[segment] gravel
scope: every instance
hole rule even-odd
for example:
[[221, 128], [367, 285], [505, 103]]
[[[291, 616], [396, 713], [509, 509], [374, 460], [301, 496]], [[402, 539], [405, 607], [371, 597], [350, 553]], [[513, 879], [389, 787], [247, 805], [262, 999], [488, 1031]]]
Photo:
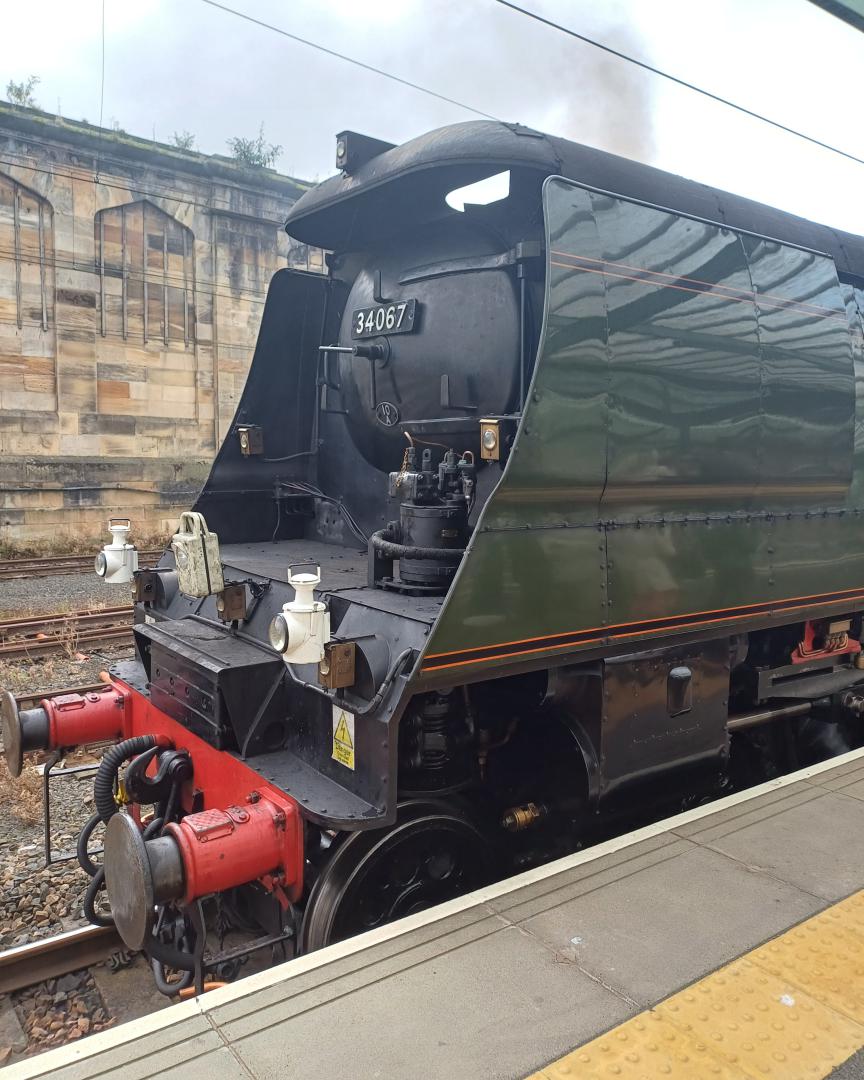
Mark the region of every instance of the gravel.
[[119, 606], [131, 602], [131, 585], [107, 585], [92, 572], [33, 578], [23, 578], [0, 581], [0, 618], [11, 618], [19, 615], [55, 613]]
[[15, 694], [23, 694], [69, 688], [99, 681], [100, 672], [107, 670], [118, 661], [132, 657], [134, 653], [132, 645], [103, 645], [81, 654], [87, 659], [77, 659], [58, 653], [40, 657], [0, 660], [0, 688], [6, 689]]
[[[92, 773], [51, 781], [52, 856], [55, 861], [47, 868], [44, 864], [42, 801], [42, 774], [37, 755], [29, 755], [21, 778], [12, 780], [0, 755], [0, 951], [87, 924], [81, 904], [90, 879], [78, 865], [75, 850], [79, 830], [94, 811]], [[8, 997], [0, 996], [0, 1008], [11, 1003], [23, 1036], [19, 1047], [7, 1035], [0, 1035], [0, 1065], [90, 1035], [126, 1018], [163, 1006], [168, 1000], [153, 992], [149, 970], [140, 958], [129, 972], [131, 1005], [109, 1009], [97, 983], [102, 969], [82, 970], [29, 987]], [[106, 586], [92, 574], [71, 575], [0, 582], [0, 618], [121, 605], [129, 600], [128, 586]], [[0, 686], [16, 694], [55, 690], [99, 681], [100, 672], [133, 655], [132, 645], [106, 645], [75, 657], [58, 653], [42, 657], [0, 661]], [[99, 753], [84, 749], [70, 754], [54, 768], [99, 762]], [[101, 826], [91, 840], [91, 848], [101, 846]]]
[[[81, 903], [89, 880], [74, 856], [78, 833], [93, 811], [92, 774], [54, 779], [51, 783], [52, 828], [52, 859], [59, 860], [46, 867], [44, 861], [41, 794], [42, 778], [38, 766], [28, 765], [19, 780], [13, 782], [2, 763], [0, 781], [0, 949], [5, 949], [85, 924]], [[63, 763], [69, 766], [98, 761], [96, 756], [82, 751], [68, 757]], [[93, 845], [98, 846], [100, 834], [98, 830]]]
[[[75, 858], [44, 867], [41, 771], [30, 754], [20, 779], [12, 780], [0, 756], [0, 950], [85, 924], [81, 903], [89, 880]], [[0, 660], [0, 686], [17, 695], [62, 689], [99, 681], [100, 673], [133, 653], [130, 645], [107, 645], [80, 655], [79, 660], [60, 653], [40, 657]], [[91, 575], [80, 574], [49, 578], [0, 582], [0, 606], [6, 608], [6, 618], [36, 611], [65, 610], [99, 602], [110, 605], [117, 604], [116, 589], [110, 589]], [[92, 774], [55, 779], [51, 782], [52, 854], [55, 859], [74, 853], [78, 832], [93, 811]], [[97, 761], [99, 756], [84, 750], [72, 753], [54, 768]], [[77, 585], [77, 591], [68, 589], [70, 581]]]
[[12, 1001], [24, 1032], [28, 1039], [28, 1056], [102, 1030], [114, 1024], [115, 1020], [110, 1014], [89, 969], [82, 969], [55, 979], [51, 979], [13, 994]]

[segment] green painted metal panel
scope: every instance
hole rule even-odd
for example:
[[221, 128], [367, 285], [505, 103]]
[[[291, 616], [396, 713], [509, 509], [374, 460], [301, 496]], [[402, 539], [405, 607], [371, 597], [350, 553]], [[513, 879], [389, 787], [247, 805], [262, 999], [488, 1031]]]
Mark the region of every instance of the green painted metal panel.
[[[555, 176], [544, 185], [547, 255], [545, 323], [523, 422], [502, 480], [488, 502], [427, 649], [423, 667], [504, 665], [517, 656], [574, 649], [603, 641], [637, 641], [648, 633], [675, 633], [677, 617], [697, 626], [733, 609], [761, 605], [762, 613], [788, 598], [864, 587], [864, 563], [856, 544], [862, 434], [862, 349], [862, 295], [839, 283], [833, 261], [826, 256], [589, 189]], [[663, 627], [637, 627], [646, 620], [665, 620]]]
[[[477, 537], [472, 555], [464, 562], [467, 572], [452, 589], [446, 609], [435, 629], [426, 655], [435, 654], [434, 664], [476, 668], [482, 657], [463, 650], [482, 649], [490, 643], [508, 643], [508, 655], [519, 658], [537, 651], [534, 637], [568, 633], [574, 629], [602, 628], [605, 618], [605, 546], [601, 532], [595, 528], [543, 528], [488, 532]], [[548, 646], [552, 654], [561, 651], [562, 646], [552, 643]], [[599, 629], [592, 635], [596, 638], [603, 632]]]
[[[609, 621], [614, 624], [697, 615], [718, 610], [739, 608], [767, 598], [770, 593], [772, 538], [770, 530], [733, 516], [730, 521], [687, 522], [672, 520], [642, 524], [638, 528], [617, 527], [607, 534]], [[617, 632], [624, 641], [629, 630], [625, 627]], [[716, 617], [705, 614], [704, 622]]]

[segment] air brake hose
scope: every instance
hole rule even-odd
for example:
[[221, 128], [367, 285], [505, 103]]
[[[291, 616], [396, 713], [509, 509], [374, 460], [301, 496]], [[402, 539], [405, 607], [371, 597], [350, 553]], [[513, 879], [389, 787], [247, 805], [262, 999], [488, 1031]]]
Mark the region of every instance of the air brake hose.
[[104, 887], [105, 877], [104, 867], [99, 867], [89, 883], [83, 899], [83, 911], [89, 923], [96, 926], [109, 927], [114, 925], [114, 920], [109, 916], [100, 914], [96, 909], [96, 898], [100, 889]]
[[465, 552], [465, 548], [453, 548], [421, 547], [403, 544], [396, 541], [394, 532], [390, 528], [385, 528], [374, 533], [370, 539], [372, 545], [382, 558], [397, 560], [401, 559], [430, 560], [456, 564], [460, 561]]
[[[96, 906], [96, 899], [99, 891], [104, 887], [105, 879], [105, 870], [103, 866], [96, 867], [88, 857], [86, 840], [84, 846], [84, 853], [87, 863], [93, 867], [91, 879], [85, 892], [82, 904], [84, 914], [90, 924], [105, 927], [115, 926], [113, 917], [109, 915], [103, 915], [98, 912]], [[81, 856], [81, 838], [86, 835], [88, 841], [95, 826], [101, 820], [98, 814], [94, 814], [85, 826], [79, 837], [79, 861], [87, 873], [91, 873]], [[160, 832], [165, 820], [160, 817], [150, 822], [142, 835], [145, 841]]]
[[120, 765], [129, 759], [157, 745], [157, 737], [150, 735], [140, 735], [126, 740], [110, 748], [103, 757], [94, 780], [94, 798], [96, 809], [102, 821], [106, 823], [119, 810], [113, 793]]
[[100, 815], [97, 811], [88, 820], [79, 833], [77, 844], [77, 858], [82, 869], [91, 877], [96, 875], [98, 868], [89, 855], [89, 842], [93, 833], [102, 820]]
[[168, 980], [165, 965], [157, 958], [151, 956], [150, 960], [152, 973], [158, 991], [169, 997], [173, 997], [193, 984], [195, 975], [194, 970], [183, 970], [177, 980], [172, 982]]

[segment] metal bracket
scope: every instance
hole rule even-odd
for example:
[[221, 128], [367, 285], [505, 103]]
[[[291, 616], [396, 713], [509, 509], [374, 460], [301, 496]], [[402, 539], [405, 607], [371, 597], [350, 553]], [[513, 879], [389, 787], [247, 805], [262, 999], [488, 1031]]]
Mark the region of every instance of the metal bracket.
[[50, 780], [81, 774], [86, 772], [95, 773], [99, 764], [83, 765], [60, 769], [54, 772], [54, 768], [62, 758], [64, 754], [64, 749], [60, 748], [53, 751], [45, 761], [42, 775], [43, 785], [43, 842], [45, 867], [70, 861], [78, 857], [74, 852], [55, 859], [52, 853], [51, 830]]
[[440, 406], [442, 409], [457, 410], [463, 410], [469, 412], [476, 412], [478, 408], [477, 404], [459, 404], [455, 403], [451, 400], [450, 387], [450, 378], [449, 374], [442, 374], [440, 380]]
[[241, 455], [245, 457], [261, 455], [264, 451], [263, 440], [263, 433], [262, 428], [258, 425], [249, 424], [245, 425], [239, 425], [235, 428], [239, 441]]
[[245, 620], [247, 616], [246, 587], [244, 583], [226, 583], [225, 588], [216, 596], [216, 609], [219, 619], [226, 623]]

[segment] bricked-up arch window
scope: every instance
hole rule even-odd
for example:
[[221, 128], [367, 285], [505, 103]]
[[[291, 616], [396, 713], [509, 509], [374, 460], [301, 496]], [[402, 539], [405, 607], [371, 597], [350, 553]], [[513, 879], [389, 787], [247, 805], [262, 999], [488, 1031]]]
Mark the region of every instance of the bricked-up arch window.
[[194, 236], [190, 230], [149, 202], [140, 201], [99, 211], [96, 216], [96, 247], [101, 299], [101, 331], [103, 336], [117, 336], [181, 347], [195, 344], [195, 319]]
[[46, 200], [8, 176], [0, 174], [0, 282], [0, 324], [16, 325], [18, 329], [35, 324], [46, 331], [53, 322], [54, 291], [53, 286], [53, 235], [51, 206]]

